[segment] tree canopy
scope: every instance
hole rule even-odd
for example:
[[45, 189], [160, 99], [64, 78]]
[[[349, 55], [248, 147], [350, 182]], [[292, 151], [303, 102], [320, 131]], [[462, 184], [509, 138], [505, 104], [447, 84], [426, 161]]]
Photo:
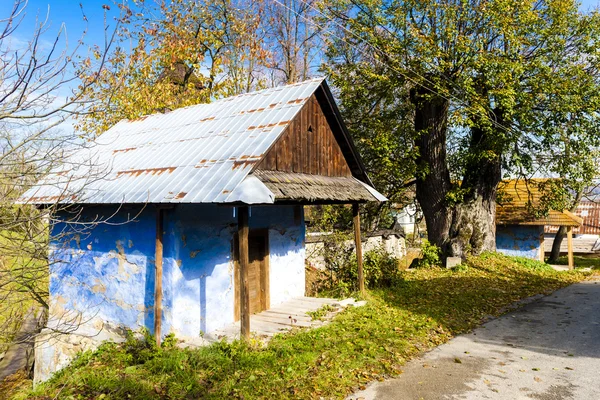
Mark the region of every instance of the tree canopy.
[[282, 7], [262, 1], [229, 0], [209, 1], [174, 0], [169, 2], [146, 3], [140, 0], [134, 3], [135, 8], [121, 4], [123, 15], [117, 41], [118, 45], [109, 56], [106, 68], [97, 77], [92, 70], [88, 79], [96, 79], [96, 84], [86, 89], [86, 96], [93, 104], [88, 114], [79, 119], [78, 129], [89, 132], [101, 133], [122, 119], [134, 119], [140, 116], [209, 101], [283, 83], [290, 83], [309, 78], [314, 71], [316, 50], [312, 47], [318, 39], [318, 31], [303, 20], [312, 10], [311, 2], [300, 0], [285, 0]]
[[334, 29], [329, 46], [327, 69], [337, 87], [353, 132], [364, 132], [374, 126], [380, 126], [365, 140], [384, 140], [388, 145], [379, 147], [382, 161], [390, 154], [388, 149], [401, 143], [401, 160], [395, 164], [407, 180], [412, 174], [416, 179], [416, 193], [426, 219], [429, 238], [447, 254], [461, 256], [469, 252], [495, 249], [495, 212], [496, 188], [503, 175], [529, 177], [543, 173], [571, 177], [577, 180], [590, 177], [582, 165], [589, 165], [589, 155], [598, 144], [599, 132], [597, 109], [600, 103], [597, 64], [600, 34], [597, 11], [587, 14], [579, 13], [577, 2], [571, 0], [514, 2], [505, 0], [383, 1], [341, 0], [327, 10]]

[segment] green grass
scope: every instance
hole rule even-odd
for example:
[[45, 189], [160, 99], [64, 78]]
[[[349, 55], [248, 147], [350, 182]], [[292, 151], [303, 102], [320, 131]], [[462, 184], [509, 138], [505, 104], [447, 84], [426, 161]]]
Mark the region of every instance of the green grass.
[[[589, 255], [584, 255], [574, 256], [574, 264], [575, 268], [585, 268], [600, 269], [600, 257], [594, 253]], [[561, 265], [568, 265], [568, 261], [567, 256], [560, 256], [556, 264]]]
[[585, 278], [582, 272], [558, 272], [496, 254], [486, 254], [469, 260], [467, 267], [454, 271], [436, 268], [402, 272], [394, 286], [367, 292], [367, 306], [342, 311], [329, 325], [313, 330], [296, 330], [288, 334], [278, 335], [265, 347], [256, 342], [217, 343], [197, 350], [171, 348], [139, 351], [140, 345], [106, 343], [97, 351], [84, 353], [73, 364], [33, 391], [20, 392], [15, 398], [48, 399], [98, 399], [245, 398], [341, 398], [371, 381], [398, 374], [406, 361], [424, 351], [447, 341], [455, 335], [475, 328], [486, 315], [499, 315], [506, 306], [520, 299], [540, 293], [547, 293]]

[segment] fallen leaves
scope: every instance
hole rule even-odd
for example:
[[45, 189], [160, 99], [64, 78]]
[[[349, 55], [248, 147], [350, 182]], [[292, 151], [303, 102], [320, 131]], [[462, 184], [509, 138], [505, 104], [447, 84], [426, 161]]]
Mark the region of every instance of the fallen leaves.
[[[488, 255], [478, 258], [469, 258], [469, 270], [459, 273], [443, 269], [424, 269], [402, 273], [395, 287], [370, 291], [366, 295], [369, 303], [364, 307], [348, 309], [337, 315], [328, 325], [312, 330], [297, 329], [287, 334], [276, 336], [267, 346], [254, 348], [237, 345], [216, 344], [210, 347], [196, 350], [173, 349], [158, 356], [149, 363], [132, 366], [126, 362], [127, 351], [116, 344], [104, 354], [91, 355], [90, 361], [67, 369], [62, 377], [38, 389], [33, 395], [53, 397], [57, 395], [90, 398], [117, 387], [121, 398], [126, 398], [128, 384], [134, 394], [145, 388], [147, 398], [320, 398], [343, 398], [353, 390], [366, 388], [368, 383], [401, 373], [401, 366], [409, 359], [451, 339], [454, 335], [471, 330], [486, 316], [496, 316], [506, 312], [514, 301], [539, 293], [560, 288], [584, 277], [582, 273], [557, 273], [529, 270], [510, 258], [498, 255]], [[89, 382], [79, 387], [69, 382]], [[461, 358], [455, 356], [454, 363], [463, 364]], [[422, 368], [436, 368], [425, 362]]]

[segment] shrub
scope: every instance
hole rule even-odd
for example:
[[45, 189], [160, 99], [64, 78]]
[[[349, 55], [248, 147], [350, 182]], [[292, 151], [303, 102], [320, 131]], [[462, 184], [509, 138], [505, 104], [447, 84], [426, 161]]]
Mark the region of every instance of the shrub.
[[133, 331], [129, 330], [126, 331], [126, 340], [123, 347], [127, 356], [127, 363], [130, 365], [134, 365], [143, 364], [161, 354], [163, 349], [171, 349], [175, 348], [178, 341], [173, 333], [166, 335], [163, 340], [160, 347], [156, 344], [155, 336], [150, 332], [148, 328], [143, 327], [137, 336]]
[[[398, 275], [398, 260], [380, 247], [369, 251], [365, 252], [363, 256], [363, 268], [365, 284], [369, 289], [388, 287], [392, 285]], [[352, 258], [345, 268], [340, 270], [338, 276], [339, 280], [343, 281], [348, 285], [356, 289], [358, 288], [358, 265], [354, 254]]]
[[158, 355], [160, 350], [156, 343], [155, 339], [148, 329], [144, 327], [140, 330], [141, 338], [136, 337], [135, 333], [131, 330], [127, 330], [126, 335], [126, 340], [124, 344], [124, 348], [128, 358], [128, 365], [134, 365], [143, 364]]
[[427, 239], [424, 239], [421, 246], [421, 258], [414, 260], [414, 267], [419, 268], [428, 268], [437, 267], [441, 266], [440, 250], [439, 247], [434, 244], [430, 243]]
[[[398, 259], [392, 256], [382, 248], [366, 251], [363, 255], [363, 269], [365, 284], [369, 289], [388, 287], [392, 285], [396, 280], [399, 274], [398, 263]], [[352, 292], [358, 290], [358, 265], [356, 257], [353, 253], [343, 264], [337, 263], [334, 271], [333, 286], [338, 295], [347, 295]]]
[[[337, 232], [328, 236], [324, 247], [325, 271], [313, 271], [313, 268], [308, 268], [310, 283], [307, 288], [313, 293], [317, 292], [329, 296], [346, 296], [358, 290], [358, 267], [352, 235], [349, 233]], [[363, 267], [365, 286], [371, 289], [391, 286], [396, 280], [399, 273], [398, 259], [386, 252], [384, 248], [381, 246], [363, 253]]]

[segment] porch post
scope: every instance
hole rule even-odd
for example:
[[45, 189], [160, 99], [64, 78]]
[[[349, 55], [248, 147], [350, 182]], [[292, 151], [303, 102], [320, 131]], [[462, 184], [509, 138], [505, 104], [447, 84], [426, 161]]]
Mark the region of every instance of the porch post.
[[249, 254], [248, 239], [249, 230], [248, 225], [248, 206], [243, 206], [238, 208], [238, 232], [239, 254], [239, 271], [240, 283], [239, 287], [240, 321], [240, 337], [243, 339], [248, 339], [250, 335], [250, 321], [249, 298], [248, 275]]
[[162, 288], [163, 266], [163, 223], [164, 209], [158, 206], [156, 210], [156, 232], [155, 255], [155, 282], [154, 305], [154, 334], [157, 346], [160, 346], [161, 342], [162, 309], [162, 295], [163, 297]]
[[567, 235], [568, 255], [568, 266], [570, 270], [574, 269], [573, 248], [573, 239], [572, 226], [568, 226], [567, 229]]
[[540, 246], [539, 257], [539, 261], [543, 263], [545, 262], [545, 252], [544, 243], [545, 239], [544, 232], [545, 228], [543, 225], [541, 230], [540, 237]]
[[360, 222], [359, 207], [358, 203], [353, 203], [353, 218], [355, 239], [356, 253], [358, 269], [358, 277], [359, 289], [362, 294], [365, 290], [364, 283], [363, 265], [362, 246], [361, 239]]

